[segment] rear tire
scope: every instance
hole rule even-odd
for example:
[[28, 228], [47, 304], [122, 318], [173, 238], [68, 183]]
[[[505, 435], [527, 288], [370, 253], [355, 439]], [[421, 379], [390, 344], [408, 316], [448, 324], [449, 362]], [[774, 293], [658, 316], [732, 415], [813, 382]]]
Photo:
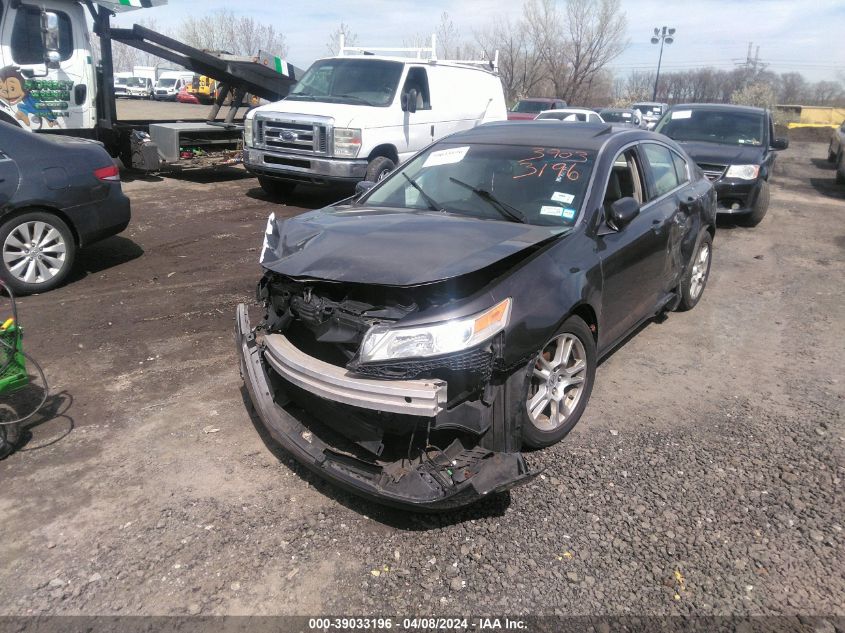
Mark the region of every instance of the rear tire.
[[695, 307], [703, 294], [709, 275], [712, 259], [712, 236], [705, 228], [698, 237], [685, 273], [680, 283], [680, 299], [677, 310], [682, 311], [690, 310]]
[[373, 182], [379, 182], [389, 175], [396, 167], [396, 163], [389, 158], [378, 156], [371, 161], [368, 165], [365, 180]]
[[[568, 434], [580, 419], [587, 405], [593, 385], [597, 363], [596, 343], [591, 330], [581, 318], [573, 316], [566, 320], [552, 339], [541, 349], [524, 370], [517, 373], [511, 380], [522, 378], [521, 397], [513, 399], [518, 410], [511, 412], [521, 423], [523, 445], [532, 448], [542, 448], [556, 444]], [[542, 405], [547, 398], [548, 404]]]
[[739, 221], [743, 226], [753, 227], [759, 224], [767, 213], [770, 199], [769, 184], [767, 181], [763, 181], [751, 212]]
[[835, 180], [837, 184], [845, 184], [845, 152], [840, 152], [836, 164], [836, 171]]
[[0, 225], [0, 278], [18, 295], [22, 295], [45, 292], [53, 289], [63, 283], [72, 268], [76, 251], [74, 236], [65, 222], [51, 212], [33, 211], [13, 217]]
[[288, 182], [265, 177], [258, 177], [259, 184], [266, 193], [270, 196], [276, 198], [289, 196], [294, 190], [296, 186], [296, 183]]
[[833, 147], [832, 140], [829, 145], [827, 161], [831, 163], [832, 163], [836, 162], [837, 158], [837, 153], [833, 151]]

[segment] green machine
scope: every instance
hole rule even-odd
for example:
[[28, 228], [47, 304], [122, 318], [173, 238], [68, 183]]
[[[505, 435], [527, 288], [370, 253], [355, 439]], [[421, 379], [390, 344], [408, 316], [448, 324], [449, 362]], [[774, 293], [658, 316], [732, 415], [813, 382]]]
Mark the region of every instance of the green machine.
[[[36, 362], [24, 352], [22, 344], [23, 332], [18, 320], [15, 298], [9, 288], [0, 281], [0, 297], [7, 294], [11, 307], [11, 315], [0, 323], [0, 459], [13, 452], [20, 430], [20, 424], [34, 415], [46, 401], [47, 387], [43, 372]], [[7, 405], [13, 401], [15, 394], [22, 392], [31, 383], [26, 364], [27, 359], [31, 362], [40, 374], [44, 389], [43, 396], [37, 406], [25, 415], [21, 415], [14, 406]], [[0, 321], [5, 316], [0, 313]]]

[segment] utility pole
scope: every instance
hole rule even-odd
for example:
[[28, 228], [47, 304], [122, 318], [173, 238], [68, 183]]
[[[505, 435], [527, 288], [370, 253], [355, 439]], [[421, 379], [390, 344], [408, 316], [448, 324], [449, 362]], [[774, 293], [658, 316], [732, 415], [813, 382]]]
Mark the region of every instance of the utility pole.
[[673, 44], [674, 38], [675, 28], [669, 28], [664, 26], [661, 28], [654, 27], [654, 36], [650, 39], [652, 44], [656, 44], [660, 43], [660, 50], [658, 63], [653, 92], [652, 100], [656, 102], [660, 71], [662, 60], [663, 48], [664, 44]]

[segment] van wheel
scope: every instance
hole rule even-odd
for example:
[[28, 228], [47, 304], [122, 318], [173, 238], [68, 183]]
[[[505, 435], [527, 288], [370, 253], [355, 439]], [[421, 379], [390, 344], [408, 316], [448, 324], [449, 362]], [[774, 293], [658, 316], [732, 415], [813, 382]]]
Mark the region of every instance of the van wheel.
[[366, 174], [365, 180], [373, 182], [378, 182], [382, 180], [396, 168], [396, 163], [390, 159], [385, 157], [380, 156], [375, 158], [369, 163]]
[[591, 394], [597, 363], [595, 339], [586, 323], [580, 317], [572, 316], [565, 321], [557, 333], [538, 353], [521, 374], [523, 378], [522, 397], [518, 402], [523, 444], [532, 448], [540, 448], [553, 445], [565, 437], [578, 422], [584, 411]]
[[272, 179], [273, 178], [258, 177], [258, 180], [261, 187], [268, 195], [275, 198], [280, 197], [284, 197], [290, 195], [296, 187], [296, 183]]
[[761, 187], [754, 204], [751, 212], [746, 216], [740, 220], [740, 223], [748, 227], [753, 227], [759, 224], [766, 214], [769, 204], [770, 196], [769, 189], [769, 185], [767, 181], [763, 181]]
[[0, 262], [0, 277], [18, 295], [30, 294], [48, 291], [58, 286], [64, 281], [73, 265], [76, 249], [76, 245], [70, 229], [59, 217], [47, 212], [36, 211], [22, 214], [4, 222], [0, 227], [0, 248], [2, 255]]

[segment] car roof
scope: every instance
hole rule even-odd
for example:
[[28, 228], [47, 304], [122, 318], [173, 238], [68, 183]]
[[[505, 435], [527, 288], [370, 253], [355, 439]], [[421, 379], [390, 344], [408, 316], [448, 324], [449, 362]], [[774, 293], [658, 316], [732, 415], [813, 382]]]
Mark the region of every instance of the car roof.
[[538, 98], [523, 98], [518, 101], [541, 102], [550, 103], [560, 101], [562, 99], [554, 98], [536, 97]]
[[635, 110], [632, 108], [614, 108], [610, 107], [612, 108], [603, 108], [602, 107], [601, 112], [632, 112]]
[[567, 107], [561, 108], [548, 110], [544, 110], [538, 113], [539, 114], [553, 113], [557, 114], [562, 113], [571, 113], [596, 114], [596, 112], [592, 110], [582, 108]]
[[729, 104], [703, 103], [693, 103], [689, 104], [677, 104], [672, 106], [670, 110], [687, 109], [701, 109], [727, 111], [753, 113], [760, 114], [764, 114], [767, 110], [758, 107]]
[[478, 143], [549, 147], [551, 145], [564, 144], [574, 149], [597, 150], [612, 136], [625, 136], [632, 140], [651, 138], [666, 140], [663, 136], [642, 130], [613, 126], [607, 123], [580, 123], [576, 125], [561, 125], [557, 120], [545, 120], [494, 122], [484, 124], [446, 137], [443, 141], [451, 143]]

